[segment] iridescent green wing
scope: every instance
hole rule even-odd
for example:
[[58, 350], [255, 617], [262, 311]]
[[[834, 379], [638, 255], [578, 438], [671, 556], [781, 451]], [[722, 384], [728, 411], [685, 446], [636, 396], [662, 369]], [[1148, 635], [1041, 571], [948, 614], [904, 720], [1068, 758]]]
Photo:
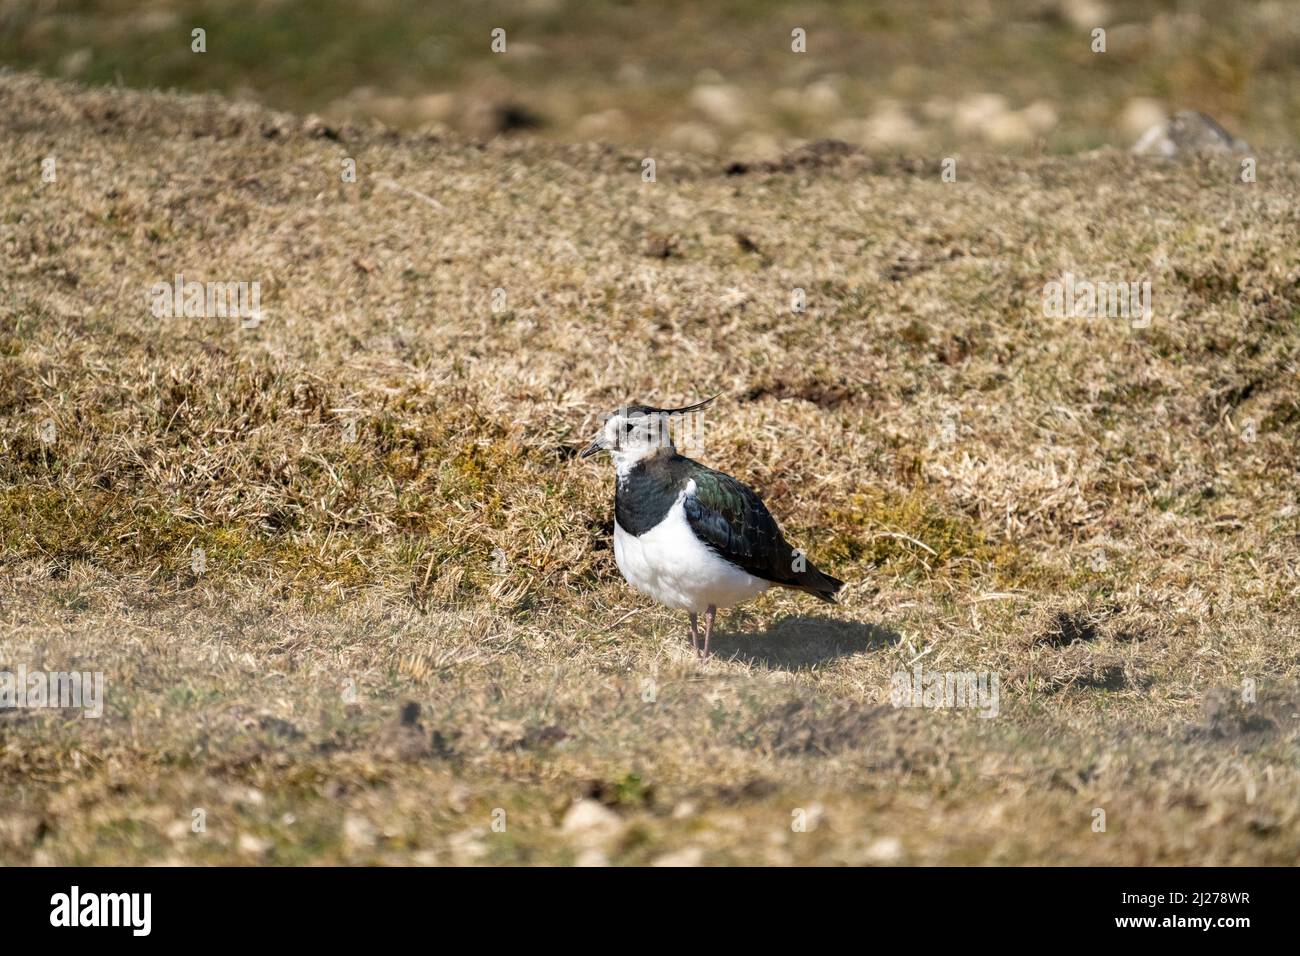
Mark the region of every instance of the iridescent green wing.
[[685, 516], [695, 533], [722, 557], [753, 575], [773, 582], [795, 584], [792, 551], [770, 513], [754, 491], [730, 476], [697, 465], [689, 476], [695, 483], [695, 494], [684, 499]]

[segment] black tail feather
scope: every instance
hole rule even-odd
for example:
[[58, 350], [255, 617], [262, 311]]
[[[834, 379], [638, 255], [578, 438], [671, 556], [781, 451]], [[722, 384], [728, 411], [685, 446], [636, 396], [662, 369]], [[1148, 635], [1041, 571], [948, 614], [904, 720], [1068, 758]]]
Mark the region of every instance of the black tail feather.
[[800, 580], [796, 587], [802, 589], [828, 603], [836, 604], [835, 595], [844, 585], [844, 581], [824, 573], [810, 565], [800, 576]]

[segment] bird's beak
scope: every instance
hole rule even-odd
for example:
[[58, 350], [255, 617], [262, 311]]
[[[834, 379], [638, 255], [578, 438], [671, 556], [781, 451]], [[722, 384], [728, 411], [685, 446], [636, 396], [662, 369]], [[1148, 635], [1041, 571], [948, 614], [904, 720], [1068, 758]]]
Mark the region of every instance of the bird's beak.
[[579, 455], [580, 458], [585, 459], [594, 455], [605, 449], [604, 439], [603, 435], [598, 435]]

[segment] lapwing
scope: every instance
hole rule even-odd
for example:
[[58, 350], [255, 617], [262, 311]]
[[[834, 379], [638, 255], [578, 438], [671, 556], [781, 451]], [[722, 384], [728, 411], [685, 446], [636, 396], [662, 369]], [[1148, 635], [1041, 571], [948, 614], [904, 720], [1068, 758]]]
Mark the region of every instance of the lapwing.
[[[758, 495], [739, 480], [678, 454], [672, 438], [670, 417], [698, 411], [713, 403], [709, 400], [678, 408], [657, 408], [641, 404], [627, 405], [607, 415], [601, 431], [579, 457], [587, 458], [605, 450], [610, 453], [616, 473], [614, 553], [621, 574], [635, 589], [669, 607], [689, 612], [691, 644], [702, 658], [706, 657], [717, 610], [748, 601], [774, 584], [807, 592], [831, 604], [843, 582], [818, 570], [801, 551], [792, 548]], [[697, 620], [702, 613], [704, 617], [702, 642]]]

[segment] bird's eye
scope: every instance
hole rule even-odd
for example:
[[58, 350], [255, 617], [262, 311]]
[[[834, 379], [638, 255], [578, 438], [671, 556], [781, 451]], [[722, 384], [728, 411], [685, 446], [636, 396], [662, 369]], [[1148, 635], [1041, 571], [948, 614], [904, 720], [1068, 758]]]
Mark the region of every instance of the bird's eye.
[[634, 424], [630, 422], [626, 422], [624, 425], [624, 435], [631, 435], [634, 429]]

